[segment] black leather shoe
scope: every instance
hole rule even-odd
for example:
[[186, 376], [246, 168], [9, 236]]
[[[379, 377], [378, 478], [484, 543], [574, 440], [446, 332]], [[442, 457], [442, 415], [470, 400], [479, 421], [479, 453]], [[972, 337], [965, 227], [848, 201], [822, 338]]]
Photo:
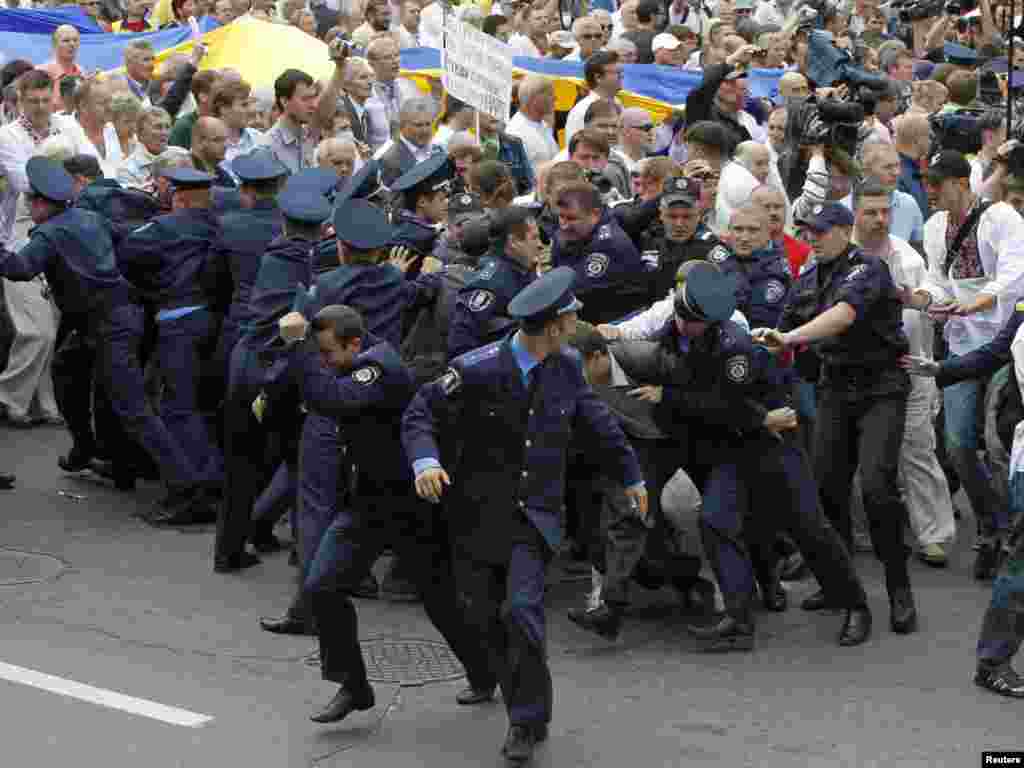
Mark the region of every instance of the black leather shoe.
[[295, 618], [286, 614], [286, 615], [276, 618], [260, 618], [259, 622], [262, 629], [269, 632], [277, 634], [296, 635], [315, 635], [316, 633], [310, 622]]
[[765, 609], [774, 612], [785, 612], [788, 607], [788, 595], [781, 585], [781, 575], [786, 561], [779, 560], [760, 585], [762, 604]]
[[76, 473], [91, 468], [92, 458], [92, 454], [73, 448], [68, 455], [64, 456], [58, 458], [58, 462], [59, 468], [65, 472], [72, 473]]
[[372, 573], [368, 573], [350, 593], [354, 597], [373, 600], [379, 599], [379, 592], [380, 588], [376, 579]]
[[587, 610], [569, 610], [568, 615], [569, 619], [578, 626], [609, 640], [616, 640], [620, 633], [622, 621], [620, 612], [603, 603], [595, 608]]
[[688, 632], [699, 640], [699, 651], [706, 652], [749, 651], [754, 649], [754, 629], [751, 624], [739, 622], [727, 613], [714, 623], [706, 626], [692, 625], [688, 627]]
[[261, 562], [260, 558], [254, 554], [247, 551], [242, 552], [223, 558], [215, 558], [214, 571], [221, 574], [240, 571], [256, 565]]
[[15, 475], [6, 473], [0, 473], [0, 489], [4, 490], [8, 490], [14, 487], [16, 479]]
[[485, 688], [475, 688], [471, 685], [460, 691], [456, 696], [457, 704], [465, 706], [471, 706], [491, 701], [494, 699], [495, 691], [495, 687]]
[[787, 582], [800, 581], [806, 578], [809, 573], [805, 560], [800, 552], [795, 552], [783, 559], [783, 566], [780, 579]]
[[285, 546], [274, 534], [271, 527], [261, 527], [253, 531], [248, 538], [254, 549], [261, 554], [272, 554], [283, 550]]
[[974, 679], [976, 685], [1004, 696], [1015, 698], [1024, 698], [1024, 679], [1007, 664], [997, 667], [979, 666]]
[[330, 723], [342, 720], [354, 711], [366, 711], [374, 707], [375, 702], [372, 688], [364, 695], [357, 697], [342, 687], [327, 705], [321, 710], [310, 717], [313, 722], [320, 723]]
[[696, 615], [711, 616], [715, 611], [715, 599], [716, 593], [715, 586], [709, 581], [702, 577], [698, 577], [685, 592], [682, 607], [684, 612], [690, 615]]
[[527, 762], [532, 759], [536, 743], [536, 735], [532, 728], [520, 725], [510, 725], [506, 739], [501, 751], [507, 761], [519, 764]]
[[890, 597], [891, 614], [890, 619], [891, 630], [895, 633], [902, 634], [909, 634], [915, 632], [917, 628], [917, 614], [912, 593], [909, 588], [908, 589], [894, 590]]
[[872, 616], [870, 610], [866, 607], [849, 609], [844, 612], [844, 622], [838, 640], [839, 646], [854, 646], [862, 644], [870, 637], [872, 625]]
[[998, 539], [980, 541], [979, 547], [973, 569], [974, 579], [981, 581], [991, 581], [995, 576], [999, 565], [1001, 545]]

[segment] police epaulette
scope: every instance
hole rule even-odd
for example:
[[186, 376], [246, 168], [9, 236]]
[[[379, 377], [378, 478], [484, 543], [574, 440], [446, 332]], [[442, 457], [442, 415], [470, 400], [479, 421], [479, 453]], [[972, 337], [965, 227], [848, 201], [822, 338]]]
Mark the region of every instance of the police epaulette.
[[474, 365], [497, 355], [500, 349], [502, 342], [498, 341], [473, 350], [462, 355], [459, 359], [464, 367]]
[[1019, 312], [1024, 311], [1024, 301], [1020, 301], [1015, 304], [1015, 311]]

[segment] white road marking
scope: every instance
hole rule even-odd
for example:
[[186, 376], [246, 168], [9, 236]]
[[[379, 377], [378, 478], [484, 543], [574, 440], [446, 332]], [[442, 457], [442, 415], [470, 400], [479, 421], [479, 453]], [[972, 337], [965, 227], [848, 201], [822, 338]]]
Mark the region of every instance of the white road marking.
[[0, 679], [16, 683], [106, 707], [180, 726], [198, 728], [213, 720], [213, 717], [143, 699], [132, 697], [110, 690], [99, 688], [25, 668], [0, 662]]

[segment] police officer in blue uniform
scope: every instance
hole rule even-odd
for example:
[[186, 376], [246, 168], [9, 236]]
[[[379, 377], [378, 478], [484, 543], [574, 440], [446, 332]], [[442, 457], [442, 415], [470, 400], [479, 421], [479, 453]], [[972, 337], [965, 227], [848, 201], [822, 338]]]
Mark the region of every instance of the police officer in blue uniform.
[[290, 449], [289, 435], [297, 435], [300, 424], [296, 395], [288, 386], [285, 361], [278, 360], [273, 348], [278, 335], [278, 320], [291, 310], [297, 290], [303, 290], [312, 283], [311, 257], [322, 234], [322, 225], [331, 213], [330, 203], [300, 174], [290, 178], [276, 200], [284, 219], [283, 236], [268, 245], [250, 297], [248, 319], [241, 329], [241, 336], [231, 355], [224, 413], [225, 487], [215, 545], [215, 571], [225, 573], [256, 565], [260, 558], [245, 549], [247, 538], [258, 549], [269, 549], [263, 544], [272, 544], [274, 519], [252, 519], [254, 502], [285, 456], [279, 454], [268, 460], [268, 434], [284, 435], [282, 454]]
[[407, 246], [421, 257], [413, 266], [411, 274], [417, 275], [422, 258], [429, 255], [439, 259], [443, 257], [443, 242], [440, 236], [441, 228], [447, 223], [449, 196], [453, 171], [452, 166], [445, 153], [439, 152], [414, 166], [391, 184], [391, 190], [395, 195], [396, 208], [393, 212], [395, 229], [394, 240], [395, 244]]
[[[337, 207], [351, 200], [365, 200], [379, 207], [386, 212], [389, 211], [391, 194], [389, 189], [383, 185], [378, 160], [370, 158], [357, 173], [332, 190], [325, 191], [329, 200]], [[332, 231], [318, 243], [313, 260], [313, 270], [317, 275], [335, 269], [341, 263], [337, 240]]]
[[536, 251], [535, 240], [539, 239], [534, 209], [521, 206], [512, 206], [489, 215], [489, 226], [492, 245], [479, 271], [459, 292], [451, 320], [448, 338], [448, 355], [455, 357], [476, 348], [501, 339], [514, 329], [518, 322], [509, 316], [507, 307], [510, 301], [536, 278], [536, 261], [529, 258]]
[[[96, 341], [98, 375], [123, 429], [152, 455], [169, 490], [158, 516], [173, 519], [207, 514], [196, 471], [185, 451], [146, 402], [138, 351], [143, 333], [143, 310], [135, 301], [135, 294], [119, 270], [109, 229], [103, 218], [90, 211], [69, 207], [73, 196], [73, 179], [59, 166], [44, 158], [31, 158], [26, 167], [31, 190], [29, 197], [35, 226], [28, 244], [19, 253], [0, 252], [0, 274], [10, 280], [28, 280], [41, 273], [46, 275], [60, 312], [80, 319], [80, 324]], [[120, 452], [131, 450], [119, 445]]]
[[219, 298], [221, 302], [228, 301], [230, 306], [217, 308], [224, 314], [221, 330], [221, 348], [218, 358], [226, 363], [237, 340], [242, 325], [249, 321], [249, 299], [260, 268], [261, 260], [270, 242], [280, 236], [283, 226], [283, 221], [275, 199], [288, 170], [269, 150], [259, 150], [234, 160], [231, 166], [241, 182], [240, 193], [244, 207], [221, 216], [221, 232], [213, 250], [212, 258], [222, 263], [221, 267], [229, 276], [229, 296]]
[[[907, 566], [909, 551], [902, 538], [906, 513], [898, 487], [897, 468], [903, 436], [910, 379], [899, 363], [910, 347], [902, 326], [902, 301], [886, 263], [867, 256], [851, 244], [853, 214], [838, 202], [822, 206], [806, 230], [816, 261], [796, 280], [777, 329], [756, 330], [755, 337], [772, 351], [812, 346], [822, 361], [812, 459], [825, 513], [845, 541], [849, 551], [853, 551], [849, 503], [853, 475], [858, 466], [874, 552], [883, 565], [890, 602], [890, 626], [893, 632], [904, 634], [916, 631], [917, 617]], [[824, 589], [804, 602], [805, 610], [821, 610], [835, 599]]]
[[577, 292], [587, 308], [581, 318], [596, 325], [620, 319], [648, 303], [650, 277], [656, 265], [644, 262], [640, 253], [603, 203], [599, 191], [588, 182], [571, 182], [560, 188], [557, 201], [559, 228], [552, 242], [551, 261], [553, 266], [569, 266], [577, 272]]
[[[311, 600], [313, 619], [319, 635], [322, 676], [342, 686], [332, 700], [310, 719], [319, 723], [337, 722], [353, 711], [369, 709], [375, 704], [358, 641], [358, 620], [349, 593], [360, 581], [380, 554], [389, 546], [398, 550], [422, 590], [425, 610], [466, 668], [471, 688], [459, 696], [460, 704], [475, 704], [490, 698], [497, 683], [484, 653], [462, 616], [456, 601], [446, 537], [434, 530], [441, 517], [413, 493], [412, 476], [401, 442], [401, 417], [416, 388], [394, 347], [369, 333], [359, 314], [348, 306], [328, 306], [319, 311], [310, 324], [298, 313], [290, 313], [279, 322], [285, 342], [301, 340], [311, 329], [314, 339], [293, 345], [289, 354], [307, 408], [343, 427], [350, 451], [345, 458], [357, 466], [349, 512], [339, 514], [322, 535], [306, 576], [304, 590]], [[326, 448], [335, 448], [328, 434]]]
[[776, 327], [782, 312], [792, 279], [783, 251], [771, 243], [767, 225], [760, 208], [749, 204], [740, 207], [733, 212], [729, 227], [733, 251], [718, 250], [708, 253], [708, 260], [718, 265], [724, 274], [734, 275], [737, 287], [737, 307], [754, 327]]
[[[502, 754], [518, 764], [531, 758], [537, 742], [546, 739], [552, 704], [551, 678], [546, 659], [546, 632], [543, 602], [545, 566], [560, 543], [565, 471], [570, 437], [587, 444], [609, 476], [622, 485], [642, 518], [647, 513], [647, 497], [637, 459], [613, 415], [586, 383], [578, 354], [565, 348], [582, 304], [573, 296], [574, 270], [564, 267], [555, 269], [524, 288], [508, 306], [509, 314], [524, 321], [521, 329], [508, 337], [455, 358], [444, 375], [420, 389], [403, 417], [402, 439], [414, 470], [417, 494], [433, 503], [444, 501], [454, 547], [456, 585], [469, 620], [476, 627], [502, 689], [510, 723]], [[450, 440], [461, 444], [458, 456], [442, 456], [441, 445]], [[454, 469], [449, 476], [441, 460]]]
[[[705, 551], [722, 591], [727, 613], [712, 625], [690, 627], [704, 651], [751, 650], [755, 642], [752, 603], [756, 574], [742, 536], [747, 518], [759, 519], [770, 542], [780, 527], [792, 534], [816, 575], [823, 580], [845, 614], [839, 644], [856, 645], [866, 641], [872, 624], [864, 593], [843, 544], [821, 514], [811, 473], [796, 436], [796, 415], [789, 406], [791, 381], [776, 368], [771, 357], [755, 347], [746, 331], [728, 319], [736, 309], [736, 280], [707, 262], [691, 268], [675, 296], [675, 316], [668, 322], [661, 340], [669, 371], [665, 385], [639, 388], [636, 395], [656, 402], [655, 419], [669, 435], [677, 432], [683, 423], [694, 441], [693, 459], [700, 467], [703, 490], [700, 530]], [[782, 496], [764, 500], [768, 490]]]
[[209, 207], [212, 176], [190, 167], [167, 169], [164, 175], [173, 187], [174, 212], [155, 218], [122, 239], [117, 248], [118, 262], [128, 280], [138, 288], [155, 313], [157, 332], [154, 354], [165, 384], [161, 405], [164, 421], [190, 457], [208, 491], [220, 495], [223, 479], [223, 460], [200, 409], [200, 391], [204, 366], [213, 356], [217, 343], [218, 317], [210, 310], [211, 293], [207, 282], [213, 244], [219, 235], [218, 222]]

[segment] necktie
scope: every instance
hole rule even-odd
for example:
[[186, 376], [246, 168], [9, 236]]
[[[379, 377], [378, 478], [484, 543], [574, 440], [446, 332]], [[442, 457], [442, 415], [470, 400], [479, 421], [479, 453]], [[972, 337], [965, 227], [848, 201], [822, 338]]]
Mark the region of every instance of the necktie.
[[368, 114], [365, 108], [360, 117], [360, 124], [362, 132], [362, 140], [364, 143], [368, 143], [370, 138], [369, 134], [368, 119]]

